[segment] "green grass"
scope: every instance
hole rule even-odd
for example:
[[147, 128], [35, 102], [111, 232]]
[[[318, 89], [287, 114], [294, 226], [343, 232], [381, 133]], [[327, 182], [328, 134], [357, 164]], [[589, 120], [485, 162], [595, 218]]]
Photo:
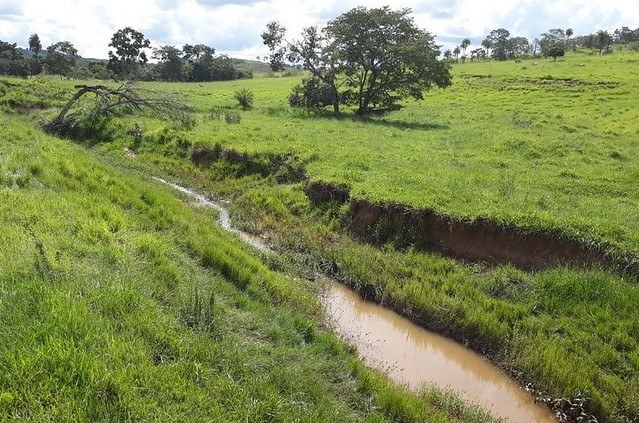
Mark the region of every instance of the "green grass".
[[[198, 112], [198, 125], [187, 132], [145, 114], [120, 118], [98, 142], [97, 153], [144, 173], [162, 171], [211, 193], [233, 196], [236, 216], [252, 231], [270, 233], [277, 244], [290, 251], [304, 252], [302, 260], [335, 260], [360, 292], [374, 292], [379, 301], [438, 331], [490, 352], [505, 367], [514, 369], [551, 395], [572, 397], [584, 392], [592, 398], [589, 409], [604, 421], [633, 421], [639, 418], [639, 301], [635, 282], [606, 271], [557, 268], [530, 274], [507, 267], [488, 268], [480, 265], [465, 265], [436, 255], [362, 245], [342, 235], [338, 221], [344, 210], [321, 211], [309, 205], [298, 184], [278, 186], [257, 176], [222, 179], [238, 169], [219, 163], [201, 171], [189, 164], [188, 157], [195, 145], [220, 145], [251, 153], [295, 153], [305, 164], [310, 179], [347, 183], [356, 197], [430, 208], [464, 219], [486, 218], [537, 230], [557, 232], [602, 243], [633, 254], [639, 254], [639, 161], [639, 110], [635, 104], [639, 94], [639, 53], [623, 52], [603, 56], [577, 52], [557, 61], [534, 59], [517, 62], [488, 62], [454, 65], [454, 86], [447, 90], [430, 92], [423, 102], [405, 102], [405, 108], [381, 118], [358, 119], [348, 115], [338, 118], [288, 109], [285, 97], [299, 78], [274, 78], [203, 84], [148, 84], [151, 88], [183, 96]], [[259, 262], [250, 261], [231, 267], [237, 256], [192, 240], [183, 247], [198, 257], [208, 257], [224, 277], [249, 290]], [[30, 105], [32, 93], [43, 89], [50, 105], [60, 105], [62, 96], [50, 97], [57, 90], [70, 92], [73, 82], [8, 81], [20, 87], [8, 89], [0, 101], [9, 111], [16, 108], [2, 99], [12, 95]], [[253, 110], [240, 112], [232, 95], [240, 88], [248, 88], [256, 95]], [[3, 177], [13, 186], [28, 186], [32, 178], [27, 171], [11, 170]], [[210, 110], [222, 107], [238, 112], [241, 122], [232, 124], [211, 116]], [[269, 298], [283, 295], [278, 281], [270, 280], [263, 288]], [[122, 161], [122, 149], [135, 147], [139, 156]], [[137, 145], [131, 132], [137, 123], [143, 134]]]
[[[560, 230], [576, 237], [602, 242], [635, 254], [639, 253], [639, 162], [633, 159], [639, 155], [639, 110], [636, 106], [639, 89], [638, 54], [622, 52], [607, 56], [591, 56], [578, 52], [556, 62], [538, 59], [515, 62], [491, 62], [454, 65], [454, 84], [450, 89], [430, 92], [423, 102], [405, 102], [405, 108], [386, 117], [366, 120], [322, 118], [291, 110], [286, 105], [286, 96], [297, 79], [254, 80], [211, 84], [203, 86], [163, 85], [164, 89], [185, 93], [191, 103], [204, 113], [213, 106], [234, 106], [233, 92], [243, 86], [255, 92], [254, 110], [243, 113], [240, 125], [227, 125], [224, 121], [204, 119], [187, 137], [194, 143], [221, 143], [225, 147], [251, 152], [293, 152], [310, 161], [308, 171], [310, 178], [349, 184], [355, 197], [433, 208], [442, 213], [469, 219], [484, 217], [528, 228]], [[568, 83], [559, 78], [573, 78], [579, 83]], [[154, 124], [150, 123], [145, 129], [152, 132]]]
[[194, 208], [175, 198], [174, 193], [133, 172], [100, 162], [81, 147], [43, 134], [23, 117], [2, 114], [0, 122], [0, 328], [0, 421], [484, 421], [484, 415], [463, 405], [453, 397], [429, 390], [419, 395], [408, 394], [363, 367], [348, 348], [318, 328], [319, 307], [309, 286], [269, 271], [236, 240], [214, 224], [216, 216], [208, 210]]

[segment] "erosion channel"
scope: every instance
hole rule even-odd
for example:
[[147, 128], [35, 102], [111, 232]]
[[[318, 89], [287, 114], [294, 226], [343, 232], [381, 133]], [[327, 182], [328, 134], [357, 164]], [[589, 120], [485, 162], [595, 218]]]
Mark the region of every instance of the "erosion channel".
[[[425, 385], [433, 385], [439, 388], [453, 391], [471, 403], [477, 404], [496, 416], [504, 418], [511, 422], [556, 422], [552, 412], [538, 403], [510, 377], [481, 355], [451, 340], [426, 330], [394, 312], [374, 303], [361, 299], [357, 294], [338, 282], [330, 279], [321, 301], [332, 326], [337, 333], [356, 346], [358, 353], [365, 363], [384, 372], [395, 382], [416, 390]], [[262, 239], [234, 228], [231, 223], [228, 211], [221, 205], [189, 189], [158, 178], [153, 178], [185, 194], [201, 205], [216, 209], [219, 213], [219, 223], [225, 230], [237, 234], [242, 240], [263, 251], [271, 250]]]

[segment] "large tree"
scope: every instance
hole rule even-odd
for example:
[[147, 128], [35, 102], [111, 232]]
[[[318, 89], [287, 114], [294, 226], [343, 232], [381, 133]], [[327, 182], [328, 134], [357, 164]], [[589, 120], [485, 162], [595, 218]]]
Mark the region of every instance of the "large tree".
[[153, 58], [159, 60], [158, 66], [162, 80], [167, 81], [183, 81], [185, 77], [184, 67], [185, 63], [182, 57], [182, 50], [170, 45], [165, 45], [153, 50]]
[[322, 83], [322, 89], [333, 94], [333, 109], [338, 112], [340, 103], [357, 105], [357, 113], [362, 114], [372, 109], [393, 107], [399, 99], [410, 97], [422, 100], [424, 92], [433, 86], [445, 87], [451, 84], [450, 65], [436, 59], [440, 52], [431, 34], [417, 27], [410, 16], [410, 9], [395, 11], [388, 7], [374, 8], [357, 7], [328, 22], [327, 26], [321, 30], [313, 27], [304, 29], [301, 41], [291, 42], [284, 40], [285, 29], [275, 22], [270, 23], [262, 36], [266, 45], [271, 49], [271, 63], [274, 68], [281, 68], [285, 60], [300, 64]]
[[47, 55], [44, 61], [47, 72], [51, 74], [64, 75], [69, 75], [76, 63], [76, 59], [78, 58], [78, 51], [70, 41], [61, 41], [47, 47]]
[[547, 33], [542, 34], [539, 43], [540, 50], [544, 57], [553, 57], [554, 61], [558, 57], [564, 56], [565, 54], [567, 39], [566, 32], [562, 29], [557, 28], [549, 30]]
[[132, 78], [136, 70], [141, 66], [147, 63], [147, 57], [144, 49], [150, 47], [150, 41], [141, 32], [137, 31], [130, 27], [126, 27], [113, 34], [109, 47], [113, 47], [116, 51], [108, 51], [109, 59], [108, 68], [117, 76], [121, 78], [128, 79]]
[[488, 49], [488, 44], [492, 50], [492, 55], [494, 59], [501, 60], [506, 60], [512, 56], [512, 46], [510, 40], [510, 32], [504, 28], [500, 28], [491, 31], [484, 41], [487, 41], [485, 46], [483, 42], [482, 44], [484, 46]]

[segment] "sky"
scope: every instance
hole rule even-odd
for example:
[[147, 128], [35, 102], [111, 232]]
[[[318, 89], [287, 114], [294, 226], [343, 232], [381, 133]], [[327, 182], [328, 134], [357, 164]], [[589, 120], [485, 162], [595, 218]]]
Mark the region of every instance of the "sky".
[[217, 52], [251, 60], [269, 53], [261, 43], [260, 35], [269, 21], [277, 20], [289, 29], [289, 38], [293, 38], [307, 25], [321, 25], [356, 6], [376, 7], [388, 5], [395, 9], [410, 7], [417, 25], [437, 36], [436, 41], [445, 48], [452, 48], [468, 36], [472, 42], [471, 49], [480, 45], [482, 39], [493, 29], [504, 27], [514, 36], [525, 36], [531, 40], [551, 28], [573, 28], [575, 35], [586, 34], [602, 29], [611, 31], [622, 26], [639, 28], [639, 0], [402, 0], [369, 1], [345, 0], [299, 0], [295, 1], [277, 0], [84, 0], [0, 0], [0, 39], [26, 47], [29, 34], [38, 33], [44, 47], [65, 39], [74, 43], [81, 56], [89, 58], [107, 58], [111, 36], [119, 29], [129, 26], [145, 34], [151, 41], [153, 46], [165, 45], [204, 44], [214, 47]]

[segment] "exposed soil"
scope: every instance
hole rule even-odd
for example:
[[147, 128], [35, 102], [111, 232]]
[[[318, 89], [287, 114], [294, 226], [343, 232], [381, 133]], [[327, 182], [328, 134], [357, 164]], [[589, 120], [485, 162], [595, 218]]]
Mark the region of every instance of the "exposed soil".
[[596, 245], [558, 233], [528, 230], [512, 226], [504, 225], [485, 219], [467, 221], [440, 214], [428, 209], [415, 209], [402, 205], [373, 203], [366, 200], [350, 200], [350, 213], [347, 228], [351, 233], [371, 243], [380, 244], [392, 242], [401, 247], [411, 246], [430, 251], [437, 251], [459, 259], [474, 261], [483, 261], [496, 264], [510, 264], [525, 270], [535, 270], [560, 265], [568, 265], [582, 268], [596, 266], [611, 268], [617, 271], [637, 277], [639, 273], [639, 260], [631, 255], [615, 252], [604, 246]]

